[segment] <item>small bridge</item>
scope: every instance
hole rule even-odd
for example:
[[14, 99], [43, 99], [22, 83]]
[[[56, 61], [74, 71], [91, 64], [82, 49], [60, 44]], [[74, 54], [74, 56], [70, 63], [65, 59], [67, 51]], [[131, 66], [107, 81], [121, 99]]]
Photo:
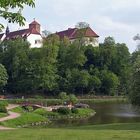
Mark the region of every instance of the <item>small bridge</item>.
[[40, 108], [45, 108], [42, 103], [38, 104], [40, 103], [37, 104], [28, 102], [22, 102], [24, 103], [19, 103], [20, 106], [25, 107], [29, 107], [27, 106], [33, 107], [34, 110]]

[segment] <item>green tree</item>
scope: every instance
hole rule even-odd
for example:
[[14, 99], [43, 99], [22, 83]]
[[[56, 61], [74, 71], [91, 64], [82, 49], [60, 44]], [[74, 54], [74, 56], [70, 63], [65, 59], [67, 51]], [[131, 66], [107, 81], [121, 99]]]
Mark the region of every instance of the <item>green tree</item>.
[[[29, 6], [33, 7], [35, 6], [35, 2], [34, 1], [36, 0], [18, 0], [20, 1], [14, 0], [1, 0], [0, 3], [0, 17], [2, 17], [7, 20], [8, 20], [9, 24], [11, 22], [15, 23], [13, 22], [19, 23], [19, 25], [24, 25], [25, 18], [23, 17], [21, 12], [25, 5], [26, 7], [26, 5]], [[0, 22], [0, 29], [2, 29], [4, 27]]]
[[19, 39], [6, 41], [4, 42], [0, 45], [1, 51], [1, 62], [5, 67], [7, 70], [8, 75], [9, 77], [7, 87], [10, 92], [17, 92], [18, 89], [23, 89], [18, 85], [20, 81], [23, 81], [23, 78], [27, 77], [25, 75], [25, 74], [28, 69], [28, 64], [29, 62], [28, 57], [29, 47], [29, 43], [20, 38]]
[[67, 102], [69, 97], [68, 96], [66, 92], [63, 92], [59, 93], [59, 99], [61, 99], [63, 105], [65, 101], [66, 102]]
[[131, 84], [130, 94], [129, 97], [132, 104], [139, 105], [140, 107], [140, 56], [138, 56], [135, 63], [134, 64], [132, 73]]
[[101, 80], [96, 76], [90, 76], [89, 83], [88, 88], [89, 86], [89, 91], [92, 95], [93, 93], [96, 94], [94, 93], [99, 92], [99, 88], [101, 87]]
[[70, 94], [68, 97], [69, 104], [70, 102], [72, 105], [78, 102], [78, 101], [77, 97], [73, 94]]
[[5, 68], [1, 63], [0, 65], [0, 89], [3, 89], [1, 88], [7, 84], [8, 77], [7, 72]]
[[117, 95], [118, 93], [117, 94], [117, 89], [120, 83], [120, 82], [117, 76], [113, 73], [109, 71], [105, 70], [104, 70], [102, 71], [101, 72], [101, 79], [102, 83], [101, 90], [103, 94], [108, 95]]

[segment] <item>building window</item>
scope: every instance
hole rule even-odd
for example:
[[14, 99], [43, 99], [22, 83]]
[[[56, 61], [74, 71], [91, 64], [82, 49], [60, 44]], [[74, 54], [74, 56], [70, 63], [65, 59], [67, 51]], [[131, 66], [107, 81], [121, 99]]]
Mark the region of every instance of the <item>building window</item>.
[[40, 44], [41, 42], [41, 40], [35, 40], [35, 44]]

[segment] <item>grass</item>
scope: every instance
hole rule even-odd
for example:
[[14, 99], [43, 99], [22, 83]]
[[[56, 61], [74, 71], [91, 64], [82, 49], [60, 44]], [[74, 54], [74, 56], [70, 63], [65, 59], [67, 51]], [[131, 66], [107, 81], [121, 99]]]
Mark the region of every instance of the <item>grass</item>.
[[138, 123], [134, 124], [119, 124], [101, 125], [84, 126], [72, 128], [50, 128], [38, 129], [40, 128], [34, 129], [21, 129], [6, 131], [1, 131], [0, 134], [0, 139], [5, 140], [47, 140], [139, 140], [140, 138], [140, 124]]
[[63, 118], [67, 119], [71, 119], [69, 118], [74, 119], [85, 118], [90, 117], [90, 116], [95, 114], [95, 111], [92, 109], [87, 108], [85, 109], [79, 108], [78, 110], [77, 108], [77, 113], [73, 113], [70, 111], [71, 112], [67, 114], [63, 114], [58, 112], [49, 112], [43, 109], [38, 109], [33, 112], [40, 115], [41, 115], [48, 118], [52, 120], [55, 119], [63, 119], [61, 118], [65, 119]]
[[23, 114], [18, 118], [12, 120], [4, 121], [6, 122], [1, 122], [0, 125], [6, 126], [9, 127], [21, 127], [32, 124], [33, 123], [43, 122], [47, 122], [48, 120], [48, 119], [40, 115], [33, 113], [25, 113]]
[[6, 113], [0, 113], [0, 118], [5, 117], [9, 114]]

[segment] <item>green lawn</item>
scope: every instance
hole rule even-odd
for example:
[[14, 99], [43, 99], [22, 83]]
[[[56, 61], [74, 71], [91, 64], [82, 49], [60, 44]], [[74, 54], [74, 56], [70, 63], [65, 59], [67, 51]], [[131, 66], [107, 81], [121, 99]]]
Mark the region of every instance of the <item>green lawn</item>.
[[0, 113], [0, 118], [8, 116], [7, 115], [7, 113]]
[[38, 128], [30, 129], [20, 129], [8, 131], [1, 131], [0, 134], [0, 140], [42, 140], [139, 140], [140, 138], [140, 124], [138, 123], [134, 124], [120, 124], [104, 125], [90, 126], [71, 128], [55, 128], [37, 129]]

